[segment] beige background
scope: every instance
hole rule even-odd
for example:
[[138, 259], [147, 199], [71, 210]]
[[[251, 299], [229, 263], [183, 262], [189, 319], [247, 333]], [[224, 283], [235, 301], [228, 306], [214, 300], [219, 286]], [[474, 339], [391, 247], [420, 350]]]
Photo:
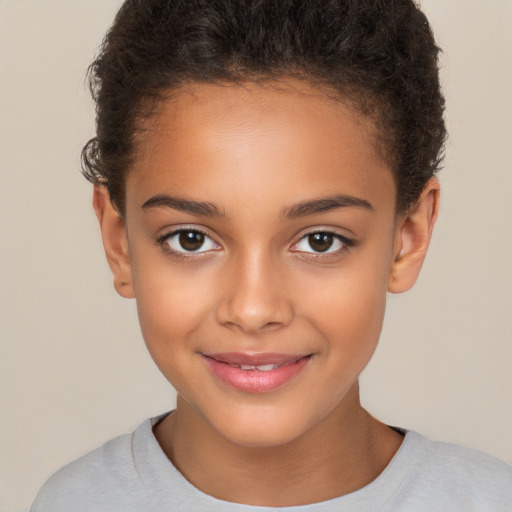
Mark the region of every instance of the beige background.
[[[20, 512], [27, 509], [37, 489], [54, 470], [113, 436], [133, 429], [144, 418], [172, 408], [175, 395], [148, 357], [139, 333], [134, 304], [117, 297], [112, 288], [90, 202], [90, 187], [78, 173], [80, 147], [93, 132], [93, 108], [83, 84], [84, 71], [119, 4], [119, 0], [0, 0], [0, 406], [0, 512]], [[416, 429], [434, 438], [453, 441], [488, 452], [512, 462], [512, 149], [512, 0], [423, 0], [424, 7], [445, 50], [443, 76], [449, 108], [448, 123], [451, 134], [443, 177], [443, 209], [424, 271], [415, 289], [406, 295], [390, 297], [386, 324], [379, 350], [363, 377], [363, 399], [370, 410], [387, 422]]]

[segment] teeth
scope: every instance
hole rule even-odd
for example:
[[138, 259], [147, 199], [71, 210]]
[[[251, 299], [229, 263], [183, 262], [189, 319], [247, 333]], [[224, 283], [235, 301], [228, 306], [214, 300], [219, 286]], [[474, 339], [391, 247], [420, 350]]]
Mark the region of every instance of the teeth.
[[264, 372], [273, 370], [279, 367], [279, 365], [275, 364], [268, 364], [264, 365], [257, 365], [259, 366], [253, 365], [240, 365], [241, 370], [255, 370], [262, 371]]
[[277, 368], [280, 365], [274, 364], [266, 364], [268, 365], [264, 365], [256, 366], [256, 368], [257, 370], [267, 372], [265, 371], [270, 371]]

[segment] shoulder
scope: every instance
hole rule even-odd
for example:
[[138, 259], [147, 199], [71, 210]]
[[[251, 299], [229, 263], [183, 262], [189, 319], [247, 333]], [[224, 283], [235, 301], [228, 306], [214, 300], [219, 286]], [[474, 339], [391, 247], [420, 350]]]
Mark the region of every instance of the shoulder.
[[512, 482], [512, 466], [510, 466], [503, 461], [487, 454], [468, 448], [454, 444], [445, 442], [433, 441], [426, 438], [417, 433], [410, 432], [414, 441], [418, 448], [418, 452], [424, 455], [429, 470], [434, 471], [438, 474], [442, 473], [449, 476], [456, 477], [462, 482], [466, 479], [470, 479], [475, 478], [482, 481], [491, 481], [496, 483], [503, 482], [512, 491], [510, 485]]
[[512, 509], [512, 467], [498, 459], [477, 451], [450, 443], [432, 441], [414, 432], [407, 433], [409, 447], [408, 452], [413, 467], [411, 483], [418, 493], [426, 493], [430, 490], [429, 500], [434, 499], [446, 506], [455, 502], [463, 504], [468, 511], [479, 510], [508, 511]]
[[108, 510], [114, 511], [121, 510], [125, 503], [132, 499], [143, 486], [142, 478], [137, 469], [137, 455], [134, 446], [141, 431], [152, 429], [148, 419], [135, 432], [119, 436], [109, 441], [102, 446], [71, 462], [52, 475], [40, 490], [31, 508], [31, 512], [62, 511], [70, 510], [84, 512], [97, 509], [98, 504], [109, 506]]

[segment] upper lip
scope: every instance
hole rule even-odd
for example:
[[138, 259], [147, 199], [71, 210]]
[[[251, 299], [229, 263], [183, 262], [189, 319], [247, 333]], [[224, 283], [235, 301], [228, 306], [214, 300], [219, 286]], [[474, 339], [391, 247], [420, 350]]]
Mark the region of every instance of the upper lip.
[[229, 364], [258, 366], [271, 364], [280, 365], [288, 363], [292, 363], [312, 354], [304, 354], [266, 353], [225, 352], [227, 353], [203, 353], [202, 355], [216, 360], [217, 361]]

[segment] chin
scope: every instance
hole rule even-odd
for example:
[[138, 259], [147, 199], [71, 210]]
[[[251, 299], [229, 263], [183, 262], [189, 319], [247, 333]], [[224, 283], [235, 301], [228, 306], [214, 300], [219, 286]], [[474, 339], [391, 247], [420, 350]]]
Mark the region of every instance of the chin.
[[258, 428], [254, 426], [246, 426], [249, 428], [231, 428], [218, 433], [227, 441], [238, 446], [246, 448], [269, 448], [286, 445], [297, 439], [303, 433], [294, 429], [289, 429], [285, 427], [269, 429], [265, 428]]
[[220, 436], [230, 443], [247, 448], [267, 448], [285, 445], [298, 439], [306, 432], [307, 428], [301, 415], [281, 409], [277, 412], [272, 408], [264, 408], [259, 410], [239, 410], [232, 414], [226, 414], [221, 418], [212, 419], [210, 423]]

